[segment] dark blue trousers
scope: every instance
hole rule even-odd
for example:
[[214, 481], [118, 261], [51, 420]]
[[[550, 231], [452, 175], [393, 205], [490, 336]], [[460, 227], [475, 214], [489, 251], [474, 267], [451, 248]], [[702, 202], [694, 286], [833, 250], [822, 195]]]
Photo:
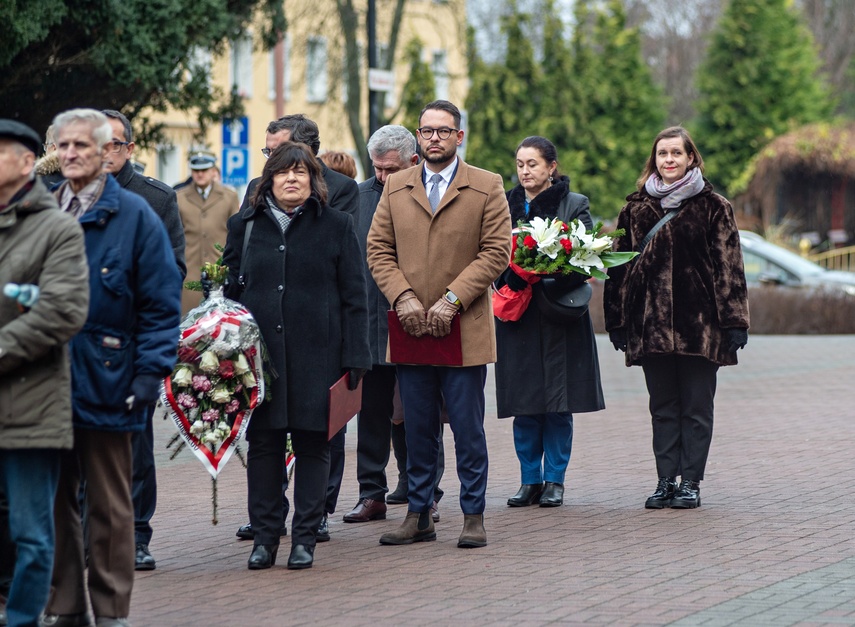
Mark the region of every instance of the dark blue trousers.
[[444, 397], [455, 444], [458, 477], [461, 483], [460, 503], [463, 514], [482, 514], [485, 508], [488, 467], [488, 458], [484, 425], [485, 404], [484, 391], [487, 370], [486, 366], [454, 367], [428, 366], [398, 366], [398, 377], [406, 429], [409, 512], [428, 513], [434, 500], [441, 427], [441, 404]]

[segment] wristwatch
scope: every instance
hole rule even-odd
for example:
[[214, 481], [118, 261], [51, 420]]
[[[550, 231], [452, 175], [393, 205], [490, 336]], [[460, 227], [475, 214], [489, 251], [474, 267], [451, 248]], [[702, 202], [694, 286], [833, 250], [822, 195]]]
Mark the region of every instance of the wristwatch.
[[461, 303], [460, 299], [450, 290], [447, 290], [444, 295], [444, 298], [451, 304], [460, 307]]

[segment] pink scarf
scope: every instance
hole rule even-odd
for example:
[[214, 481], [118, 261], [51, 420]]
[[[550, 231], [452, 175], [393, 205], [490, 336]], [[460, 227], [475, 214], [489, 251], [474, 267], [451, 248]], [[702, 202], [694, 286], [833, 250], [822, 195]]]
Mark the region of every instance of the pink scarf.
[[696, 195], [703, 189], [705, 183], [700, 169], [696, 167], [688, 171], [683, 178], [669, 185], [664, 184], [658, 173], [653, 173], [647, 180], [645, 184], [646, 191], [652, 196], [660, 199], [662, 207], [669, 210], [679, 206], [683, 201]]

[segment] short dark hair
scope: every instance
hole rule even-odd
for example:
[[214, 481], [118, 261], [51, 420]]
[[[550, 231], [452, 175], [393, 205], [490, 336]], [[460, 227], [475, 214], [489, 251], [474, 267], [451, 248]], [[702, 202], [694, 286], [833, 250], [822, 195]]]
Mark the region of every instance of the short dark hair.
[[107, 109], [108, 110], [102, 110], [102, 113], [109, 118], [119, 120], [122, 124], [124, 129], [125, 141], [129, 142], [133, 142], [133, 132], [131, 124], [127, 117], [119, 111]]
[[270, 134], [274, 134], [287, 129], [290, 133], [290, 141], [303, 143], [309, 146], [315, 156], [317, 155], [320, 147], [319, 131], [318, 126], [314, 121], [308, 118], [303, 114], [291, 114], [270, 122], [267, 128], [266, 132]]
[[556, 168], [552, 176], [557, 180], [561, 175], [558, 168], [557, 152], [553, 143], [544, 137], [538, 136], [529, 136], [522, 141], [518, 146], [515, 152], [515, 157], [521, 148], [534, 148], [539, 152], [541, 157], [545, 159], [548, 164], [554, 162], [556, 163]]
[[429, 110], [439, 110], [444, 111], [452, 115], [455, 127], [459, 129], [461, 118], [461, 114], [458, 108], [452, 103], [446, 100], [436, 100], [427, 104], [422, 110], [419, 115], [419, 125], [421, 125], [421, 120], [425, 112]]
[[652, 174], [657, 173], [656, 162], [656, 152], [657, 144], [663, 139], [667, 139], [678, 138], [682, 139], [684, 148], [688, 156], [694, 156], [693, 162], [687, 170], [687, 172], [693, 168], [698, 167], [703, 174], [704, 168], [704, 164], [703, 159], [689, 132], [683, 126], [671, 126], [659, 132], [654, 140], [649, 157], [640, 176], [636, 182], [638, 191], [644, 187], [647, 180]]
[[328, 192], [323, 176], [321, 164], [311, 151], [308, 145], [301, 142], [287, 141], [277, 147], [266, 161], [263, 170], [261, 179], [251, 200], [251, 206], [257, 206], [263, 202], [266, 195], [272, 191], [274, 175], [300, 165], [305, 166], [310, 174], [312, 193], [320, 200], [321, 204], [327, 204]]

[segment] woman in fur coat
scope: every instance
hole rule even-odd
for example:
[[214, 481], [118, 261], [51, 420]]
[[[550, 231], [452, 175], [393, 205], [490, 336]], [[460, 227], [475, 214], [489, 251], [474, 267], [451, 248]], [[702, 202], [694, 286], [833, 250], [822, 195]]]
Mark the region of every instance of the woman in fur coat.
[[[496, 365], [497, 411], [500, 418], [513, 416], [514, 443], [521, 468], [521, 488], [508, 502], [508, 506], [517, 507], [538, 504], [542, 507], [556, 507], [563, 503], [565, 473], [570, 459], [573, 434], [573, 413], [598, 411], [604, 408], [596, 346], [590, 314], [586, 311], [578, 319], [562, 321], [543, 315], [534, 297], [520, 320], [513, 322], [497, 320], [496, 327], [498, 358]], [[534, 218], [560, 218], [567, 223], [577, 218], [589, 229], [593, 226], [587, 197], [569, 191], [569, 179], [559, 174], [555, 146], [543, 137], [528, 137], [517, 148], [516, 161], [519, 184], [507, 193], [512, 224]], [[511, 290], [519, 291], [529, 285], [509, 267], [497, 281], [497, 288], [506, 283]], [[586, 279], [581, 273], [555, 279], [560, 290], [572, 290]], [[542, 283], [535, 283], [533, 289], [542, 290]]]
[[[658, 134], [637, 186], [618, 216], [618, 228], [626, 231], [616, 244], [617, 251], [642, 251], [632, 263], [610, 269], [604, 292], [605, 324], [616, 350], [625, 351], [627, 366], [642, 365], [650, 398], [654, 452], [659, 480], [655, 491], [646, 501], [645, 508], [694, 508], [701, 505], [699, 483], [702, 479], [712, 438], [714, 397], [718, 367], [737, 364], [736, 351], [747, 343], [749, 321], [747, 293], [738, 232], [730, 202], [714, 192], [711, 184], [703, 176], [703, 159], [686, 129], [671, 126]], [[670, 213], [671, 219], [659, 224]]]

